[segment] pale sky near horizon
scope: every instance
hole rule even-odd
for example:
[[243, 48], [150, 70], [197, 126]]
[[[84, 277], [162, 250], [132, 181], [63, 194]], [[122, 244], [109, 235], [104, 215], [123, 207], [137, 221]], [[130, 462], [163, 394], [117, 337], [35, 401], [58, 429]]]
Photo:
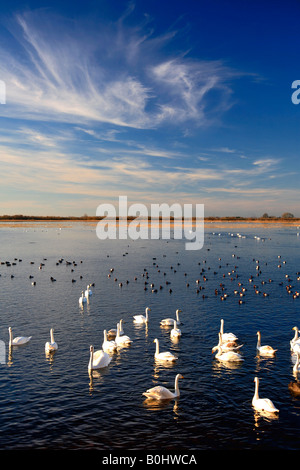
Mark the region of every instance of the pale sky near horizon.
[[0, 158], [1, 192], [0, 215], [7, 214], [80, 216], [84, 214], [95, 215], [98, 204], [111, 203], [117, 206], [119, 196], [127, 196], [129, 203], [205, 204], [205, 216], [260, 216], [264, 213], [277, 216], [288, 211], [300, 217], [299, 152], [300, 105], [292, 103], [292, 82], [300, 79], [299, 60], [300, 33], [299, 29], [300, 1], [209, 1], [105, 0], [78, 2], [13, 1], [0, 3], [0, 84], [5, 84], [5, 96], [0, 92]]

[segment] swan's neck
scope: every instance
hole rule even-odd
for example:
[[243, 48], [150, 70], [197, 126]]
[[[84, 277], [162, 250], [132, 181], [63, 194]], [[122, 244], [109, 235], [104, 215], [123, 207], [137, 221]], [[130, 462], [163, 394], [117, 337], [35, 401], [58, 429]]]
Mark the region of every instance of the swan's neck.
[[179, 385], [179, 378], [177, 375], [175, 378], [175, 396], [180, 396]]
[[148, 309], [147, 307], [145, 311], [146, 321], [148, 321]]
[[51, 343], [52, 343], [56, 342], [54, 340], [54, 336], [53, 329], [51, 329], [50, 332], [50, 337]]
[[221, 320], [220, 332], [222, 336], [223, 335], [224, 329], [224, 322], [225, 321]]
[[177, 322], [178, 321], [174, 320], [174, 327], [173, 327], [176, 331], [177, 327]]
[[156, 342], [156, 354], [159, 354], [159, 341], [158, 340], [154, 341]]
[[261, 337], [260, 333], [258, 333], [257, 348], [260, 348], [261, 346]]
[[293, 340], [294, 341], [296, 341], [298, 338], [298, 328], [295, 329], [295, 334]]
[[256, 400], [260, 399], [259, 398], [258, 389], [259, 387], [258, 380], [255, 380], [255, 388], [254, 397], [252, 397]]
[[104, 332], [104, 341], [107, 341], [107, 333], [105, 329]]
[[13, 341], [13, 338], [12, 331], [13, 330], [9, 329], [9, 344], [11, 345]]
[[90, 352], [90, 358], [89, 365], [89, 369], [92, 369], [93, 363], [93, 349], [91, 349]]
[[118, 322], [117, 327], [117, 331], [116, 338], [119, 338], [120, 334], [120, 325]]
[[220, 345], [218, 345], [218, 351], [215, 357], [218, 357], [216, 358], [220, 357], [220, 356], [222, 353], [222, 347], [221, 349]]
[[179, 312], [180, 311], [176, 310], [176, 318], [177, 322], [181, 321], [179, 319]]

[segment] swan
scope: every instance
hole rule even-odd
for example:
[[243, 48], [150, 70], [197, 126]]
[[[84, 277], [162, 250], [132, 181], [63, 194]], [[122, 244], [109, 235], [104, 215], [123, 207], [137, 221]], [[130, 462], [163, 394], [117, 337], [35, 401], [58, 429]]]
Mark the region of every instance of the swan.
[[224, 333], [224, 321], [225, 320], [221, 319], [220, 332], [222, 336], [222, 342], [232, 341], [233, 342], [238, 340], [237, 336], [235, 334], [231, 333]]
[[58, 349], [58, 346], [54, 339], [54, 331], [52, 327], [50, 330], [50, 342], [46, 342], [45, 345], [45, 351], [48, 353], [52, 352]]
[[293, 329], [294, 331], [295, 329], [295, 334], [293, 339], [290, 342], [290, 344], [291, 350], [295, 352], [299, 350], [300, 352], [300, 338], [298, 337], [298, 333], [299, 331], [297, 326], [293, 327]]
[[142, 315], [137, 315], [133, 316], [133, 321], [136, 323], [142, 324], [143, 323], [148, 323], [148, 311], [152, 311], [151, 310], [148, 306], [145, 311], [146, 316]]
[[267, 345], [261, 346], [261, 334], [258, 330], [257, 334], [258, 336], [257, 344], [256, 348], [259, 354], [265, 356], [273, 356], [277, 350], [274, 350], [271, 346]]
[[252, 402], [253, 407], [258, 411], [274, 412], [276, 413], [280, 411], [276, 408], [271, 400], [267, 398], [259, 398], [258, 390], [259, 388], [259, 381], [258, 377], [254, 377], [255, 386], [255, 390]]
[[101, 349], [94, 352], [94, 347], [90, 345], [90, 358], [88, 366], [88, 369], [91, 370], [102, 368], [108, 366], [112, 359], [108, 354]]
[[[109, 330], [108, 331], [107, 333], [108, 337], [115, 338], [117, 334], [117, 328], [113, 328]], [[119, 336], [124, 335], [123, 324], [123, 319], [120, 319], [119, 326]]]
[[85, 297], [88, 297], [92, 295], [92, 290], [90, 289], [91, 285], [90, 283], [88, 286], [87, 284], [87, 287], [85, 291]]
[[173, 362], [177, 360], [178, 358], [172, 353], [168, 351], [166, 352], [159, 352], [159, 342], [157, 338], [152, 341], [156, 343], [156, 350], [154, 356], [156, 360], [163, 361], [171, 361]]
[[107, 337], [107, 332], [105, 329], [103, 333], [104, 335], [104, 339], [102, 345], [102, 347], [103, 351], [108, 352], [114, 352], [117, 348], [117, 344], [116, 342], [112, 340], [108, 340]]
[[150, 398], [160, 400], [176, 398], [180, 396], [179, 385], [178, 383], [179, 379], [183, 378], [182, 374], [177, 374], [175, 378], [175, 382], [174, 386], [175, 390], [176, 391], [172, 392], [167, 388], [163, 386], [156, 386], [147, 390], [142, 394], [148, 398]]
[[9, 332], [9, 346], [16, 346], [25, 344], [30, 341], [30, 340], [32, 337], [33, 336], [27, 337], [20, 336], [22, 337], [17, 337], [13, 338], [12, 329], [11, 327], [8, 328]]
[[[166, 318], [162, 320], [161, 320], [160, 324], [163, 326], [173, 326], [174, 324], [174, 319], [170, 318]], [[182, 310], [178, 309], [176, 311], [176, 320], [177, 324], [180, 324], [179, 313]]]
[[82, 290], [82, 294], [80, 298], [79, 296], [79, 304], [83, 305], [82, 304], [87, 302], [87, 298], [84, 296], [84, 292]]
[[297, 352], [296, 355], [296, 361], [293, 367], [293, 372], [296, 376], [297, 375], [299, 371], [300, 373], [300, 363], [299, 365], [300, 359], [300, 352]]
[[218, 345], [212, 348], [212, 352], [214, 352], [220, 345], [221, 347], [223, 352], [227, 352], [227, 351], [240, 349], [243, 345], [238, 345], [234, 342], [229, 342], [231, 341], [226, 342], [222, 342], [222, 335], [219, 331], [218, 335], [219, 337], [219, 341]]
[[223, 362], [240, 362], [244, 361], [244, 360], [240, 354], [236, 352], [231, 350], [224, 352], [223, 353], [222, 346], [220, 345], [216, 345], [212, 350], [213, 353], [216, 350], [218, 350], [217, 354], [214, 357]]
[[177, 338], [181, 336], [181, 331], [177, 326], [177, 322], [178, 321], [174, 320], [174, 326], [170, 333], [170, 337], [173, 338]]
[[120, 335], [120, 326], [118, 322], [117, 327], [117, 333], [115, 338], [115, 342], [116, 342], [118, 347], [126, 346], [131, 344], [132, 342], [132, 341], [129, 336], [122, 334], [124, 335]]

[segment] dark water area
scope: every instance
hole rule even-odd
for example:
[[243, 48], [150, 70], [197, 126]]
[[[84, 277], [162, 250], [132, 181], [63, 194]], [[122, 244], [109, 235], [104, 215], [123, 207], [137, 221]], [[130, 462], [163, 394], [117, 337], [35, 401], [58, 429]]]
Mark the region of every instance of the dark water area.
[[[299, 450], [300, 398], [292, 395], [287, 387], [289, 383], [296, 380], [292, 372], [294, 358], [290, 350], [290, 341], [294, 335], [293, 326], [299, 326], [300, 284], [299, 229], [295, 227], [255, 227], [240, 229], [240, 236], [229, 227], [218, 231], [208, 226], [205, 231], [205, 243], [201, 250], [185, 250], [185, 240], [99, 240], [93, 227], [78, 223], [61, 229], [55, 224], [48, 223], [18, 227], [1, 227], [0, 269], [1, 301], [0, 338], [3, 352], [0, 368], [0, 450], [50, 450], [155, 451], [176, 452], [210, 450]], [[88, 369], [90, 344], [101, 350], [104, 329], [114, 328], [122, 318], [124, 331], [132, 340], [132, 345], [114, 352], [109, 366], [89, 374]], [[236, 366], [219, 363], [211, 349], [218, 343], [220, 319], [224, 319], [225, 332], [234, 332], [238, 337], [244, 361]], [[174, 382], [177, 372], [185, 377], [179, 381], [180, 398], [166, 402], [150, 402], [142, 395], [145, 390], [159, 384], [174, 390]], [[259, 396], [270, 398], [280, 411], [278, 415], [260, 415], [252, 408], [255, 375], [260, 379]], [[170, 329], [159, 326], [161, 318], [174, 317], [176, 309], [180, 309], [181, 337], [177, 343], [170, 340]], [[171, 351], [179, 357], [173, 365], [159, 364], [154, 360], [155, 338], [159, 339], [161, 351]], [[256, 353], [257, 331], [261, 331], [263, 344], [271, 344], [277, 351], [276, 356], [269, 358], [258, 357]], [[8, 331], [10, 326], [15, 336], [33, 336], [28, 344], [10, 349]], [[49, 340], [49, 328], [53, 328], [58, 350], [49, 357], [45, 353], [45, 342]], [[151, 307], [148, 325], [134, 325], [132, 315], [145, 314], [145, 307]], [[89, 302], [82, 307], [77, 300], [90, 282], [94, 284]]]

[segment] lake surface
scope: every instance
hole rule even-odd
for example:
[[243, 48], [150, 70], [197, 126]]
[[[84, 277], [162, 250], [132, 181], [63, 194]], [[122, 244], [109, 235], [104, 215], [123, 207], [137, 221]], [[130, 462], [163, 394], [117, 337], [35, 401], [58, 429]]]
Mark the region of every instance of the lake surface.
[[[295, 379], [292, 370], [294, 358], [290, 350], [290, 341], [294, 335], [293, 326], [300, 326], [299, 316], [300, 298], [292, 295], [300, 289], [299, 229], [295, 227], [254, 227], [217, 229], [206, 225], [204, 248], [187, 252], [184, 240], [98, 240], [94, 226], [78, 222], [64, 225], [44, 223], [1, 226], [1, 244], [0, 259], [1, 306], [0, 337], [5, 354], [0, 365], [0, 450], [34, 449], [77, 450], [183, 451], [220, 450], [299, 450], [300, 399], [291, 395], [287, 385]], [[124, 332], [133, 340], [132, 345], [113, 354], [109, 366], [90, 375], [88, 369], [90, 344], [97, 350], [101, 348], [104, 329], [116, 328], [119, 319], [123, 319]], [[225, 366], [216, 359], [211, 347], [217, 344], [220, 319], [224, 319], [225, 331], [233, 332], [238, 336], [244, 361], [239, 365]], [[175, 376], [179, 372], [185, 377], [179, 381], [180, 398], [163, 403], [149, 403], [142, 394], [148, 388], [161, 384], [173, 390]], [[278, 416], [260, 415], [251, 407], [255, 375], [260, 379], [259, 396], [270, 398], [280, 410]], [[170, 330], [160, 327], [161, 318], [174, 317], [176, 309], [182, 309], [180, 315], [182, 336], [176, 344], [170, 340]], [[154, 362], [155, 338], [159, 339], [161, 351], [170, 350], [179, 357], [175, 364], [168, 366]], [[277, 350], [276, 357], [267, 359], [256, 356], [257, 330], [262, 333], [262, 344], [270, 344]], [[28, 344], [10, 350], [8, 346], [8, 329], [11, 325], [14, 336], [33, 336]], [[53, 327], [58, 350], [50, 357], [45, 354], [45, 342], [50, 339], [49, 330]], [[148, 326], [135, 326], [132, 315], [144, 314], [146, 307], [150, 307]], [[81, 307], [78, 300], [88, 283], [94, 283], [89, 303]]]

